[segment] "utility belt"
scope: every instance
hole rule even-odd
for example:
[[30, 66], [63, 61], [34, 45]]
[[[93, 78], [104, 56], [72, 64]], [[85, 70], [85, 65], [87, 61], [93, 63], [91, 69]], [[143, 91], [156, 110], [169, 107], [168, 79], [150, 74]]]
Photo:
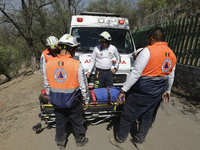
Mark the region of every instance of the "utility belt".
[[96, 68], [96, 70], [105, 71], [110, 71], [112, 69], [104, 69]]

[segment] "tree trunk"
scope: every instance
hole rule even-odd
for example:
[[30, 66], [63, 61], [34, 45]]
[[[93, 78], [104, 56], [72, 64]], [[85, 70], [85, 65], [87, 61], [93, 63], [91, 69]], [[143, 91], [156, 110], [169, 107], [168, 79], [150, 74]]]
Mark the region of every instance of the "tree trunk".
[[35, 50], [33, 42], [33, 39], [31, 38], [27, 41], [28, 43], [29, 49], [31, 58], [31, 62], [32, 72], [33, 74], [36, 70], [36, 61]]
[[31, 53], [31, 60], [32, 72], [33, 74], [36, 70], [36, 62], [35, 51], [33, 47], [28, 48], [30, 49]]

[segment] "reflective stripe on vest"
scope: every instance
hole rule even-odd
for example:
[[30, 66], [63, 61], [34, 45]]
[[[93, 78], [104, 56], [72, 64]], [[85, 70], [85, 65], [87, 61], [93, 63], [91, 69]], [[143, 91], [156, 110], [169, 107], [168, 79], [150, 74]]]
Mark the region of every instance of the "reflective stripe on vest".
[[171, 49], [168, 47], [166, 42], [157, 42], [151, 46], [147, 46], [150, 52], [150, 57], [149, 61], [146, 66], [142, 74], [142, 76], [163, 76], [167, 75], [171, 72], [173, 68], [176, 63], [176, 57]]
[[142, 76], [140, 77], [144, 79], [157, 80], [165, 80], [169, 77], [165, 76], [152, 76], [154, 77], [148, 76]]
[[55, 57], [51, 55], [48, 49], [47, 49], [43, 51], [43, 54], [46, 62]]
[[51, 91], [55, 93], [65, 93], [66, 94], [75, 92], [73, 91], [76, 90], [76, 88], [74, 89], [57, 89], [51, 88]]

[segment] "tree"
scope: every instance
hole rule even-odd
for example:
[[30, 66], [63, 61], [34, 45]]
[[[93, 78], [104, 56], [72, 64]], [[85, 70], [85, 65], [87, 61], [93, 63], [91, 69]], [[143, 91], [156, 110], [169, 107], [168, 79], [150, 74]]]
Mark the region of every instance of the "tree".
[[1, 74], [5, 75], [8, 80], [8, 81], [12, 79], [11, 78], [19, 74], [19, 69], [21, 69], [23, 61], [25, 65], [27, 66], [30, 64], [28, 60], [30, 60], [30, 57], [28, 52], [28, 48], [25, 40], [21, 37], [17, 37], [17, 31], [11, 24], [1, 23], [0, 30], [0, 74]]
[[81, 12], [85, 10], [85, 2], [84, 2], [81, 0], [71, 0], [72, 14], [76, 15]]
[[99, 0], [95, 1], [91, 1], [86, 9], [87, 11], [92, 12], [112, 13], [116, 13], [118, 14], [122, 17], [124, 17], [128, 18], [131, 29], [137, 24], [137, 23], [136, 19], [137, 21], [136, 6], [135, 8], [136, 1], [132, 0]]
[[46, 6], [56, 1], [57, 0], [52, 0], [47, 2], [46, 0], [21, 0], [21, 4], [18, 11], [17, 6], [13, 6], [10, 1], [2, 0], [0, 6], [0, 10], [6, 18], [5, 22], [10, 23], [17, 29], [19, 36], [22, 36], [26, 41], [28, 45], [31, 58], [32, 73], [33, 72], [35, 72], [36, 68], [36, 62], [35, 49], [33, 39], [33, 29], [35, 16], [36, 12], [45, 6]]
[[168, 6], [168, 3], [167, 5], [166, 0], [140, 0], [139, 2], [138, 0], [137, 7], [138, 12], [137, 10], [137, 12], [140, 18], [142, 18], [148, 15], [153, 13], [158, 10], [164, 7]]
[[86, 9], [87, 11], [92, 12], [98, 12], [111, 13], [110, 0], [98, 0], [96, 1], [90, 1], [88, 7]]
[[[48, 15], [52, 17], [49, 17], [48, 24], [47, 26], [49, 26], [48, 31], [51, 31], [51, 33], [55, 33], [53, 34], [58, 37], [62, 36], [65, 33], [69, 33], [70, 27], [71, 15], [77, 14], [80, 12], [84, 10], [84, 4], [83, 0], [72, 0], [68, 1], [64, 0], [57, 0], [54, 4], [53, 2], [50, 8], [49, 6]], [[57, 32], [54, 32], [55, 31]]]

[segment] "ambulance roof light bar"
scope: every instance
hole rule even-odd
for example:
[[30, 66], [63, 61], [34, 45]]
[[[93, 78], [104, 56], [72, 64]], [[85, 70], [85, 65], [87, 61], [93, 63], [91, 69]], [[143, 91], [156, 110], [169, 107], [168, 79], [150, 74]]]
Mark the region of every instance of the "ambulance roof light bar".
[[109, 16], [116, 17], [120, 17], [120, 15], [119, 14], [111, 13], [106, 13], [92, 12], [81, 12], [80, 15], [88, 15], [92, 16], [90, 15], [95, 16]]

